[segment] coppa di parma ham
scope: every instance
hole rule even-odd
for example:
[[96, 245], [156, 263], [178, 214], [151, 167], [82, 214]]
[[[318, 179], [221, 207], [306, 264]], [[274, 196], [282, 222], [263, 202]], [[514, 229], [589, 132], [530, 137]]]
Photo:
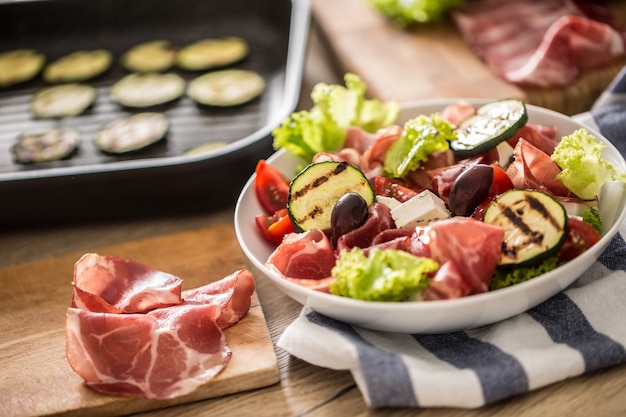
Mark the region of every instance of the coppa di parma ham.
[[232, 326], [248, 313], [255, 285], [252, 273], [244, 268], [222, 279], [192, 290], [181, 291], [182, 279], [127, 259], [88, 253], [75, 263], [72, 304], [67, 310], [66, 335], [66, 354], [72, 369], [84, 379], [86, 384], [96, 390], [108, 394], [134, 396], [164, 400], [187, 394], [217, 376], [228, 364], [232, 354], [222, 329]]
[[604, 5], [593, 2], [570, 0], [538, 0], [520, 1], [498, 0], [480, 0], [468, 3], [467, 8], [454, 12], [454, 20], [462, 35], [480, 58], [500, 77], [513, 83], [543, 87], [560, 87], [569, 85], [575, 81], [582, 70], [598, 68], [608, 65], [626, 53], [626, 30], [610, 13]]

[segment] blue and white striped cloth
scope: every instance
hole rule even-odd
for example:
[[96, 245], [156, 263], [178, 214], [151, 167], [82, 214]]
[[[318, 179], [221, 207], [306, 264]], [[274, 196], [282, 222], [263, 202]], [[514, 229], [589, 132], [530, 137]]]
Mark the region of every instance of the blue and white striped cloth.
[[[388, 333], [355, 327], [324, 316], [304, 307], [299, 317], [286, 328], [277, 345], [293, 355], [314, 365], [339, 370], [350, 370], [367, 404], [372, 408], [389, 407], [444, 407], [475, 408], [517, 395], [566, 379], [626, 362], [626, 225], [622, 225], [620, 231], [597, 262], [566, 290], [525, 313], [495, 324], [466, 331], [435, 335]], [[626, 155], [626, 67], [589, 112], [576, 117], [599, 130]]]

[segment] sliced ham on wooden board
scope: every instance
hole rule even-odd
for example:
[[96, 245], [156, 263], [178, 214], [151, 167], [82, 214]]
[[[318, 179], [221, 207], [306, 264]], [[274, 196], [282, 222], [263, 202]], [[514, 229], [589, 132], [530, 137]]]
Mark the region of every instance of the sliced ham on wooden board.
[[[155, 400], [102, 394], [88, 387], [80, 376], [72, 370], [66, 357], [66, 311], [71, 302], [73, 266], [84, 253], [72, 253], [63, 256], [0, 268], [0, 296], [4, 300], [0, 307], [0, 366], [2, 370], [0, 381], [0, 413], [3, 417], [36, 416], [57, 414], [72, 415], [114, 416], [141, 412], [225, 395], [271, 385], [279, 381], [277, 359], [257, 295], [253, 293], [249, 313], [234, 325], [223, 330], [232, 352], [228, 365], [218, 376], [189, 394], [169, 400]], [[203, 297], [192, 291], [246, 267], [245, 260], [240, 250], [231, 226], [221, 225], [210, 228], [142, 240], [98, 249], [98, 253], [128, 258], [184, 279], [182, 295], [191, 299]]]
[[[440, 24], [404, 30], [395, 26], [386, 18], [372, 9], [364, 0], [311, 0], [316, 32], [324, 45], [331, 61], [338, 71], [356, 73], [368, 84], [368, 96], [385, 100], [393, 99], [402, 102], [441, 98], [518, 98], [527, 103], [549, 108], [570, 115], [588, 110], [596, 99], [606, 88], [626, 63], [625, 56], [610, 64], [596, 69], [583, 70], [574, 83], [565, 87], [542, 88], [519, 85], [505, 80], [494, 73], [477, 55], [463, 37], [451, 19]], [[609, 1], [608, 5], [613, 15], [622, 24], [626, 24], [626, 1]]]

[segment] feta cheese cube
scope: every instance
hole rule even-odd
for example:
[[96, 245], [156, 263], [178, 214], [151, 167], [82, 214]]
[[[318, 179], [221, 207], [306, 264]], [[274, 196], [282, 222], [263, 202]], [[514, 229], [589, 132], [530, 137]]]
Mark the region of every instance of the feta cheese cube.
[[395, 222], [397, 227], [411, 227], [424, 226], [432, 221], [445, 219], [451, 216], [443, 200], [430, 191], [427, 189], [391, 210], [391, 215]]

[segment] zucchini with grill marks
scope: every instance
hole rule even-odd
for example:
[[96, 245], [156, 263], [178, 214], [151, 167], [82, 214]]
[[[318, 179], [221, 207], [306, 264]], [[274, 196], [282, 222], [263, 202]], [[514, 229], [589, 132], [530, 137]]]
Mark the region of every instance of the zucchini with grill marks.
[[265, 88], [265, 82], [262, 76], [253, 71], [236, 69], [229, 69], [218, 71], [210, 72], [194, 79], [189, 84], [187, 90], [187, 95], [198, 104], [205, 106], [222, 107], [237, 106], [248, 102], [261, 95]]
[[37, 117], [42, 118], [62, 118], [80, 115], [92, 106], [97, 96], [97, 92], [95, 88], [86, 84], [71, 83], [55, 86], [47, 87], [37, 91], [33, 96], [30, 105], [32, 113]]
[[200, 40], [185, 46], [179, 50], [176, 59], [176, 63], [179, 68], [190, 71], [199, 71], [228, 66], [244, 59], [249, 53], [249, 45], [245, 39], [237, 37], [224, 37], [220, 38], [211, 38]]
[[39, 74], [45, 63], [46, 58], [43, 54], [31, 49], [21, 49], [0, 53], [0, 88], [19, 84], [30, 80]]
[[296, 230], [300, 232], [313, 229], [330, 230], [332, 212], [338, 200], [349, 192], [355, 192], [362, 197], [368, 206], [375, 201], [375, 192], [362, 171], [347, 162], [331, 161], [324, 161], [310, 164], [291, 181], [287, 205], [288, 211]]
[[175, 63], [177, 52], [177, 48], [170, 42], [166, 40], [155, 40], [142, 43], [134, 46], [124, 53], [120, 59], [121, 65], [126, 69], [132, 72], [160, 72], [169, 70]]
[[16, 162], [24, 164], [32, 164], [56, 161], [69, 158], [75, 154], [78, 150], [80, 142], [80, 133], [77, 129], [69, 128], [58, 128], [46, 131], [30, 133], [26, 133], [19, 136], [17, 142], [11, 149]]
[[534, 190], [513, 189], [505, 192], [492, 201], [486, 209], [483, 222], [502, 227], [504, 231], [504, 239], [500, 256], [499, 266], [520, 267], [532, 266], [557, 253], [563, 244], [569, 232], [568, 216], [562, 204], [545, 192]]
[[71, 53], [60, 58], [48, 64], [44, 69], [42, 76], [45, 82], [52, 83], [80, 82], [89, 80], [102, 74], [110, 68], [113, 57], [110, 51], [103, 49], [96, 49], [92, 50], [82, 50]]
[[124, 107], [131, 108], [145, 108], [152, 107], [173, 102], [178, 99], [184, 94], [186, 84], [184, 79], [176, 73], [134, 73], [125, 76], [114, 84], [111, 88], [110, 96], [112, 100]]
[[145, 112], [119, 118], [112, 121], [105, 125], [99, 132], [95, 140], [96, 146], [105, 153], [112, 154], [121, 154], [138, 151], [153, 145], [165, 139], [169, 130], [170, 123], [163, 113]]
[[494, 148], [500, 143], [510, 138], [522, 127], [527, 123], [528, 117], [525, 105], [522, 101], [515, 99], [506, 99], [486, 104], [479, 108], [475, 114], [462, 121], [455, 131], [457, 138], [449, 143], [457, 158], [469, 158], [486, 152]]

